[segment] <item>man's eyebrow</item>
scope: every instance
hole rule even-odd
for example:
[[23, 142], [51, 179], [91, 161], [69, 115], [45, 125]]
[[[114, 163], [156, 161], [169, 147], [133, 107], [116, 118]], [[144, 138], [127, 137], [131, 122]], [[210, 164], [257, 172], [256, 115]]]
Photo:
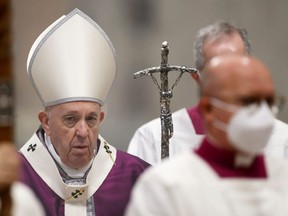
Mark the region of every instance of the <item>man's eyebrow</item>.
[[88, 115], [98, 116], [99, 114], [96, 112], [90, 112]]

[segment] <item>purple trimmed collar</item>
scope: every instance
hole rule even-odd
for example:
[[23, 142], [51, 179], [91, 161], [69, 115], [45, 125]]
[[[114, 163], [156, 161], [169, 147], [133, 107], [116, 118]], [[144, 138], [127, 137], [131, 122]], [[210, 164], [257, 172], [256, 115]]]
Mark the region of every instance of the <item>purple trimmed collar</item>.
[[234, 164], [236, 155], [234, 152], [218, 148], [210, 142], [205, 137], [201, 144], [197, 150], [195, 150], [196, 154], [200, 156], [203, 159], [217, 172], [220, 177], [227, 178], [235, 177], [256, 178], [266, 178], [267, 176], [264, 157], [263, 155], [256, 156], [252, 164], [248, 167], [236, 167]]

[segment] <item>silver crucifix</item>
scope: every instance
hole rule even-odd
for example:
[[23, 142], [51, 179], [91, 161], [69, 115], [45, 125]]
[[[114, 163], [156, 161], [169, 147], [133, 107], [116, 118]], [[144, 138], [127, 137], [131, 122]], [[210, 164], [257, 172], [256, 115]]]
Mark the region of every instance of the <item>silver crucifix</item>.
[[[148, 68], [134, 73], [134, 78], [138, 78], [144, 75], [149, 75], [152, 79], [159, 89], [160, 97], [160, 108], [161, 130], [161, 160], [169, 156], [169, 140], [173, 135], [173, 127], [172, 116], [170, 112], [170, 100], [173, 95], [172, 89], [177, 85], [181, 78], [184, 72], [193, 73], [198, 73], [197, 69], [173, 65], [169, 66], [168, 62], [169, 46], [167, 41], [163, 41], [161, 49], [161, 66], [157, 67]], [[168, 79], [168, 71], [180, 71], [180, 74], [171, 88], [169, 90]], [[160, 72], [161, 87], [159, 84], [153, 74], [159, 72]]]

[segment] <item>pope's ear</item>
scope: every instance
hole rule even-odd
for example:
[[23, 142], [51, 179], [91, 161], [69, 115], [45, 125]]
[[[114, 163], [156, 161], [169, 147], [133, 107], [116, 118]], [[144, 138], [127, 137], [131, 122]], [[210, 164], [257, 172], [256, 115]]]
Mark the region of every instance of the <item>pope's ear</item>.
[[100, 122], [102, 122], [103, 121], [105, 117], [105, 113], [101, 111], [100, 114]]
[[40, 111], [38, 114], [38, 118], [41, 124], [43, 129], [44, 129], [46, 134], [49, 135], [50, 135], [49, 119], [49, 114], [45, 111]]

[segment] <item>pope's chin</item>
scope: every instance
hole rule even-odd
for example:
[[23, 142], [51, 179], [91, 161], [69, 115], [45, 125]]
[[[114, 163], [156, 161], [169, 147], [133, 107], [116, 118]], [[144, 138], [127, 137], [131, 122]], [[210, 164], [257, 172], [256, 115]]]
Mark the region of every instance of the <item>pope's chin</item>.
[[73, 152], [71, 156], [73, 159], [73, 163], [72, 161], [70, 162], [74, 164], [73, 168], [81, 168], [85, 166], [92, 158], [92, 154], [89, 153], [89, 148], [87, 147], [74, 147], [73, 150]]

